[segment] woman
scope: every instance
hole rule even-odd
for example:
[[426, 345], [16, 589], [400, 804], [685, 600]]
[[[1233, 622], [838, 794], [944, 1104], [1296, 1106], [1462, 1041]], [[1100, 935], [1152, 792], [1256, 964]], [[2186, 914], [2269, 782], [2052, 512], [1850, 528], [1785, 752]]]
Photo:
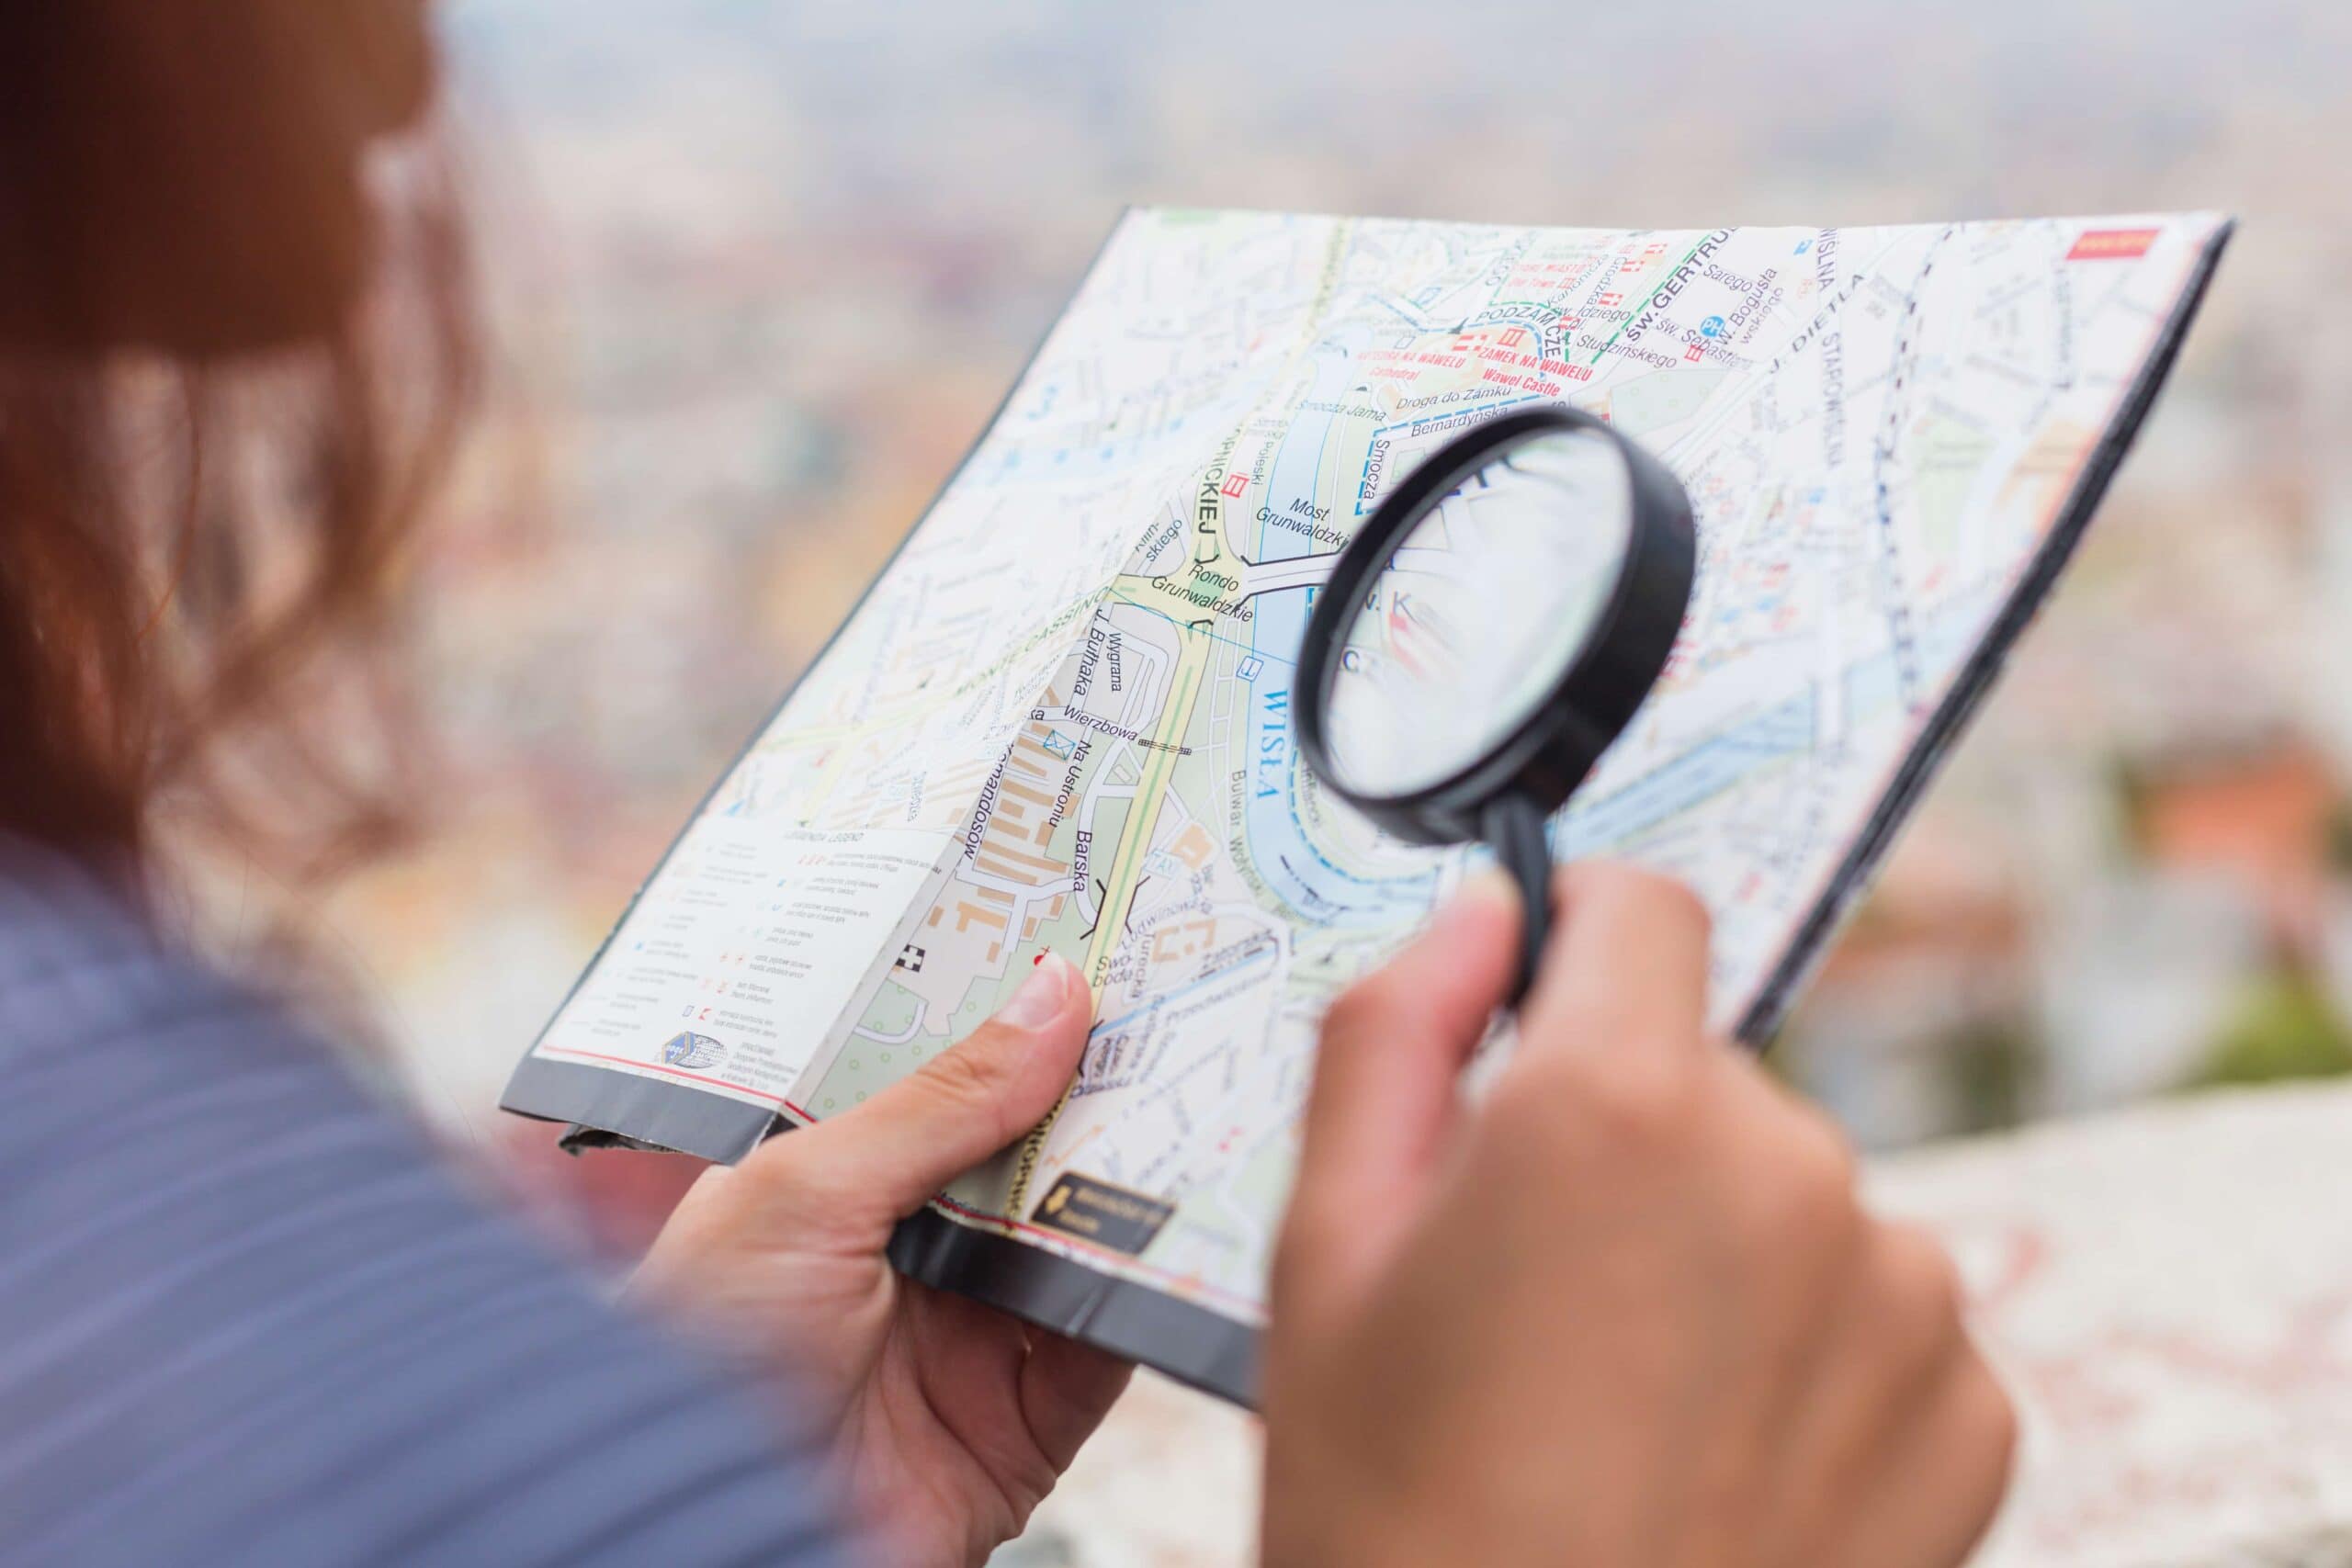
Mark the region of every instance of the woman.
[[[1083, 1049], [1090, 998], [1067, 964], [1045, 964], [1001, 1015], [906, 1084], [698, 1183], [616, 1306], [476, 1200], [303, 1029], [176, 948], [158, 845], [167, 833], [316, 875], [384, 843], [400, 783], [345, 771], [348, 757], [399, 751], [368, 728], [365, 650], [394, 627], [387, 589], [471, 384], [458, 237], [430, 151], [433, 54], [416, 0], [25, 0], [0, 14], [0, 1555], [14, 1562], [979, 1562], [1024, 1520], [1119, 1393], [1127, 1371], [1099, 1353], [894, 1278], [882, 1258], [892, 1222], [1046, 1111]], [[1862, 1213], [1837, 1138], [1703, 1032], [1704, 919], [1686, 894], [1627, 870], [1585, 866], [1564, 876], [1565, 923], [1523, 1018], [1524, 1047], [1475, 1111], [1456, 1103], [1453, 1078], [1507, 986], [1517, 912], [1507, 891], [1476, 888], [1329, 1018], [1269, 1332], [1265, 1556], [1275, 1563], [1949, 1564], [1967, 1551], [2000, 1493], [2011, 1434], [2007, 1407], [1961, 1330], [1949, 1269], [1932, 1246]]]

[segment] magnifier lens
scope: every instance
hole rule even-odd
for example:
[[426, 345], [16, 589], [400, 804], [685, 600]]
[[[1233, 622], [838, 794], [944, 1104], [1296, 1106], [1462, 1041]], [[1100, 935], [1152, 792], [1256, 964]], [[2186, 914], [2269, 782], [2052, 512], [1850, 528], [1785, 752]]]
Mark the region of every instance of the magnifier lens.
[[1529, 719], [1600, 633], [1634, 538], [1634, 499], [1626, 461], [1611, 440], [1593, 431], [1539, 432], [1496, 455], [1405, 530], [1349, 626], [1324, 711], [1330, 761], [1344, 787], [1368, 797], [1399, 797], [1435, 785], [1479, 762]]

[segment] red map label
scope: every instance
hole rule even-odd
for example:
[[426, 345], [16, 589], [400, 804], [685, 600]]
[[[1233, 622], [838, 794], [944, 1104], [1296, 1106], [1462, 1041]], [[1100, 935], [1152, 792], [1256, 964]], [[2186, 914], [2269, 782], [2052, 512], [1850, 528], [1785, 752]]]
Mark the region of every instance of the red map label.
[[2122, 259], [2135, 259], [2144, 256], [2161, 231], [2155, 228], [2087, 230], [2078, 239], [2066, 256], [2068, 261]]

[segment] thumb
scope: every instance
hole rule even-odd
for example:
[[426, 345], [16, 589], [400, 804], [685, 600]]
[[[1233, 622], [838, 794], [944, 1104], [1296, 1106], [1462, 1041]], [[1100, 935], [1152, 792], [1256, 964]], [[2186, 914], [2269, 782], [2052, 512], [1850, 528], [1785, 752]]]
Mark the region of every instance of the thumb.
[[1012, 1143], [1049, 1114], [1077, 1070], [1091, 1022], [1091, 998], [1073, 964], [1048, 953], [997, 1015], [918, 1071], [846, 1112], [794, 1134], [784, 1142], [801, 1144], [797, 1153], [826, 1172], [827, 1185], [887, 1223], [911, 1212], [955, 1178]]

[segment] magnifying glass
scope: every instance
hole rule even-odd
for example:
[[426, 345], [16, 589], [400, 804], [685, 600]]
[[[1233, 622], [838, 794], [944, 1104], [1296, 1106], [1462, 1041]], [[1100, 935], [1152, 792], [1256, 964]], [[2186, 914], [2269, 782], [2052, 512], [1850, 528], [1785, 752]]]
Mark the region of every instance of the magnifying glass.
[[1299, 668], [1298, 743], [1325, 786], [1396, 837], [1428, 845], [1484, 840], [1520, 884], [1526, 918], [1514, 1007], [1531, 986], [1550, 924], [1551, 860], [1544, 828], [1633, 718], [1662, 671], [1689, 605], [1696, 564], [1690, 500], [1668, 469], [1599, 419], [1568, 408], [1548, 407], [1498, 415], [1452, 440], [1398, 483], [1340, 554], [1309, 616]]

